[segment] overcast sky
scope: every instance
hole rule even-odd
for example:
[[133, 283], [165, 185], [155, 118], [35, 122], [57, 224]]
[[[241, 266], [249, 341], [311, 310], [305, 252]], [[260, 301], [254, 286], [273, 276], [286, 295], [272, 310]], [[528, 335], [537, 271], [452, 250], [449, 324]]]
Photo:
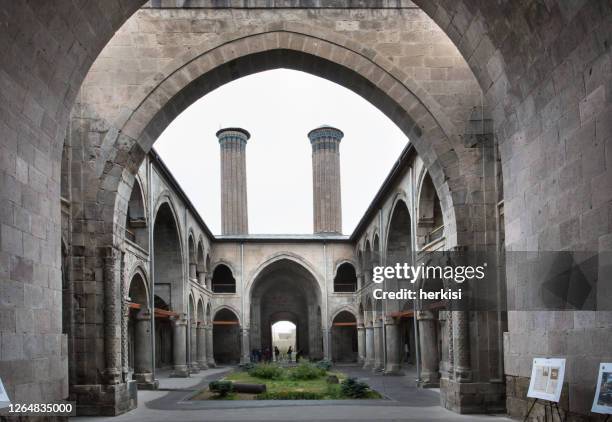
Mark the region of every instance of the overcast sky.
[[341, 161], [343, 234], [350, 234], [360, 219], [408, 140], [398, 128], [375, 107], [351, 91], [327, 80], [298, 71], [279, 69], [248, 76], [229, 83], [206, 95], [180, 114], [162, 134], [154, 146], [214, 234], [220, 233], [220, 154], [215, 132], [222, 127], [237, 126], [248, 130], [252, 134], [247, 146], [247, 171], [249, 232], [260, 234], [313, 233], [311, 148], [307, 135], [310, 130], [323, 124], [335, 126], [345, 133], [340, 149]]

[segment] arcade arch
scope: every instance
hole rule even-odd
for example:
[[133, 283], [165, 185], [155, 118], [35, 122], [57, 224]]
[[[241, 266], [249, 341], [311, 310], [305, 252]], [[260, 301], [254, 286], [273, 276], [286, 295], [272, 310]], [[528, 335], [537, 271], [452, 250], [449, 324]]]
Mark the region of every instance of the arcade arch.
[[271, 325], [278, 321], [285, 320], [293, 322], [296, 326], [296, 348], [303, 357], [323, 358], [323, 350], [320, 341], [322, 334], [321, 318], [320, 314], [321, 294], [317, 281], [310, 271], [300, 264], [290, 259], [285, 258], [274, 261], [259, 271], [252, 284], [250, 291], [250, 310], [251, 324], [250, 341], [251, 347], [263, 351], [272, 349], [272, 336]]

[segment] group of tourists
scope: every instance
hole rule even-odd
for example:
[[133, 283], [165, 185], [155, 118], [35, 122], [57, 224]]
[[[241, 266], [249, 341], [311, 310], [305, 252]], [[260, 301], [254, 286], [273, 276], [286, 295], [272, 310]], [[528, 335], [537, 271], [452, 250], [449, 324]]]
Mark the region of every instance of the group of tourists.
[[[290, 345], [285, 354], [281, 354], [280, 349], [275, 345], [272, 351], [269, 347], [265, 347], [263, 350], [259, 349], [253, 349], [251, 353], [251, 362], [256, 363], [264, 362], [267, 363], [271, 362], [273, 360], [279, 363], [281, 360], [285, 360], [288, 362], [292, 362], [294, 350]], [[300, 358], [300, 352], [298, 351], [295, 356], [296, 363]]]

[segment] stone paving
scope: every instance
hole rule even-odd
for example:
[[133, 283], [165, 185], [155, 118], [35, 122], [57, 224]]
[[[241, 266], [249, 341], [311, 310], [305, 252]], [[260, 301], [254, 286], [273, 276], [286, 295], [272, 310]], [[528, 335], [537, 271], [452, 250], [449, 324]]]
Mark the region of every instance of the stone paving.
[[408, 369], [403, 376], [386, 376], [361, 369], [355, 366], [343, 366], [338, 369], [351, 376], [355, 376], [367, 382], [386, 398], [381, 400], [278, 401], [189, 401], [189, 398], [210, 381], [221, 377], [233, 368], [229, 367], [210, 369], [193, 375], [189, 378], [168, 378], [168, 372], [161, 372], [157, 375], [160, 382], [159, 391], [138, 391], [138, 408], [126, 414], [116, 417], [78, 417], [73, 419], [80, 421], [172, 421], [367, 421], [511, 421], [507, 418], [499, 415], [460, 415], [439, 407], [439, 392], [435, 389], [423, 390], [416, 387], [414, 371]]

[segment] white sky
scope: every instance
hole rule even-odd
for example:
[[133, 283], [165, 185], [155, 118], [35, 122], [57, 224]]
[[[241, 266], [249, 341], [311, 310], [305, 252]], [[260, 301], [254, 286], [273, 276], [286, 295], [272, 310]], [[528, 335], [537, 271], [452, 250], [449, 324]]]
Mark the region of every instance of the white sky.
[[222, 127], [237, 126], [248, 130], [252, 134], [247, 146], [247, 172], [249, 232], [262, 234], [287, 234], [312, 233], [312, 168], [311, 148], [307, 135], [310, 130], [325, 123], [343, 130], [345, 135], [340, 148], [341, 162], [343, 234], [350, 234], [360, 219], [407, 142], [407, 138], [385, 115], [364, 99], [346, 88], [318, 77], [292, 70], [278, 69], [245, 77], [227, 84], [201, 98], [177, 117], [162, 134], [154, 146], [213, 233], [220, 233], [220, 154], [215, 132]]
[[296, 325], [289, 321], [279, 321], [272, 325], [272, 329], [273, 333], [279, 332], [280, 333], [290, 333], [296, 330]]

